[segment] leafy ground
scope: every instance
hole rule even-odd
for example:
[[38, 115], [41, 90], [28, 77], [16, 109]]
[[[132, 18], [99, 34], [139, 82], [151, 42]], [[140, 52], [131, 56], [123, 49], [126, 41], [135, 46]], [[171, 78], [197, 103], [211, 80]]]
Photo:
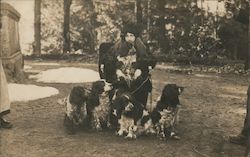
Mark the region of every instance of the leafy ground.
[[[162, 66], [158, 66], [153, 73], [153, 99], [155, 100], [160, 94], [161, 90], [166, 83], [174, 83], [186, 87], [180, 98], [183, 105], [180, 114], [180, 122], [178, 126], [178, 130], [181, 137], [179, 141], [172, 140], [162, 141], [153, 136], [149, 137], [142, 137], [132, 141], [117, 137], [111, 132], [79, 132], [75, 135], [67, 135], [63, 126], [64, 107], [56, 102], [60, 99], [66, 96], [72, 87], [79, 84], [42, 83], [38, 83], [33, 80], [27, 79], [23, 82], [26, 84], [44, 85], [54, 87], [58, 89], [60, 93], [58, 95], [33, 101], [25, 102], [16, 102], [12, 103], [11, 113], [8, 117], [13, 123], [15, 127], [10, 130], [0, 130], [0, 156], [3, 157], [84, 157], [108, 157], [112, 156], [127, 157], [150, 157], [154, 156], [169, 157], [241, 157], [244, 153], [245, 147], [232, 144], [227, 141], [229, 135], [238, 134], [242, 128], [245, 111], [246, 92], [248, 84], [247, 76], [235, 74], [213, 73], [193, 71], [190, 73], [179, 71], [170, 71]], [[97, 70], [97, 65], [72, 62], [68, 62], [60, 61], [60, 66], [50, 65], [44, 66], [34, 65], [35, 61], [25, 61], [26, 65], [32, 66], [33, 74], [39, 70], [63, 67], [82, 67]], [[89, 87], [91, 85], [86, 83], [85, 86]]]

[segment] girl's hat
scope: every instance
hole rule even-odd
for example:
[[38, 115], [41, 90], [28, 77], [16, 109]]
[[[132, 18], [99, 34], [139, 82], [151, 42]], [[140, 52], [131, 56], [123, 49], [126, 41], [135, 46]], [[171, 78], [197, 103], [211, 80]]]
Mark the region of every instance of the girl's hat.
[[129, 23], [125, 24], [125, 26], [123, 28], [122, 34], [125, 35], [127, 34], [125, 33], [131, 33], [135, 35], [135, 37], [139, 37], [140, 35], [140, 30], [138, 26], [134, 23]]

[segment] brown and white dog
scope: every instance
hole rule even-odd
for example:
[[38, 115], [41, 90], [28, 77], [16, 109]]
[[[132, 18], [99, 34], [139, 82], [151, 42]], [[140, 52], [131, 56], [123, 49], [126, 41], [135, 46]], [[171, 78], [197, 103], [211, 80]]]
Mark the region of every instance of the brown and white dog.
[[163, 89], [159, 100], [158, 100], [156, 105], [153, 110], [150, 114], [150, 117], [156, 129], [157, 135], [162, 139], [166, 139], [167, 137], [171, 137], [175, 139], [179, 139], [179, 138], [176, 134], [176, 132], [175, 127], [178, 120], [179, 109], [180, 105], [179, 96], [182, 92], [184, 88], [180, 87], [175, 84], [167, 84]]
[[104, 128], [110, 125], [109, 118], [111, 111], [110, 92], [112, 89], [113, 88], [111, 84], [107, 82], [103, 79], [97, 81], [92, 84], [92, 88], [88, 98], [87, 105], [87, 113], [90, 118], [90, 123], [92, 128], [97, 131], [100, 131]]
[[88, 95], [84, 88], [80, 86], [77, 86], [73, 87], [68, 96], [63, 100], [63, 104], [64, 104], [66, 110], [65, 111], [64, 124], [67, 129], [68, 133], [71, 134], [75, 133], [78, 127], [87, 124], [87, 115], [86, 104]]

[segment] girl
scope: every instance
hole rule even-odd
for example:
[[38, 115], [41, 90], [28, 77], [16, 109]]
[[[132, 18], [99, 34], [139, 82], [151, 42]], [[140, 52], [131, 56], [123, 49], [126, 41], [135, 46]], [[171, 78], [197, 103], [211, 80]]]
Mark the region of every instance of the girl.
[[126, 81], [130, 92], [135, 99], [145, 107], [146, 107], [148, 95], [152, 88], [152, 84], [149, 78], [149, 74], [151, 69], [155, 66], [156, 62], [154, 62], [152, 57], [147, 51], [146, 47], [139, 36], [140, 36], [140, 30], [138, 26], [134, 23], [129, 23], [124, 26], [122, 33], [121, 40], [116, 43], [112, 48], [112, 52], [117, 60], [115, 65], [116, 69], [116, 75], [118, 79], [122, 78]]

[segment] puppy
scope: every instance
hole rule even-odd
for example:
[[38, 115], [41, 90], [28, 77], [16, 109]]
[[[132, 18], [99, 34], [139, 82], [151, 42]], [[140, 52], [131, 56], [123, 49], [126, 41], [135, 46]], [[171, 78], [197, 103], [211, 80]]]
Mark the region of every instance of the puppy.
[[125, 138], [134, 139], [137, 137], [138, 129], [137, 130], [138, 124], [142, 118], [143, 117], [144, 109], [143, 105], [133, 99], [129, 93], [124, 93], [116, 97], [113, 103], [114, 108], [113, 110], [113, 114], [117, 117], [118, 121], [119, 129], [116, 134], [119, 136], [121, 136], [125, 135]]
[[161, 139], [165, 139], [168, 137], [172, 137], [176, 139], [180, 138], [176, 135], [175, 128], [177, 122], [179, 107], [180, 105], [179, 96], [182, 92], [184, 88], [180, 87], [175, 84], [167, 84], [163, 89], [162, 93], [159, 100], [158, 100], [156, 105], [152, 112], [151, 111], [150, 116], [155, 127], [157, 134]]
[[128, 87], [130, 87], [131, 83], [131, 81], [136, 80], [142, 73], [142, 71], [141, 70], [137, 68], [136, 55], [135, 53], [134, 55], [122, 56], [117, 56], [117, 60], [116, 75], [118, 79], [119, 80], [123, 80], [127, 82]]
[[69, 134], [74, 134], [76, 131], [77, 127], [85, 125], [87, 120], [87, 114], [86, 107], [87, 97], [87, 93], [83, 87], [79, 86], [74, 86], [67, 98], [65, 98], [63, 102], [65, 106], [65, 113], [64, 124]]
[[110, 101], [110, 92], [112, 89], [112, 85], [104, 80], [103, 79], [98, 81], [97, 81], [92, 84], [92, 88], [88, 98], [87, 105], [87, 113], [90, 118], [91, 127], [96, 130], [99, 131], [100, 131], [105, 127], [110, 126], [109, 118], [111, 110]]

